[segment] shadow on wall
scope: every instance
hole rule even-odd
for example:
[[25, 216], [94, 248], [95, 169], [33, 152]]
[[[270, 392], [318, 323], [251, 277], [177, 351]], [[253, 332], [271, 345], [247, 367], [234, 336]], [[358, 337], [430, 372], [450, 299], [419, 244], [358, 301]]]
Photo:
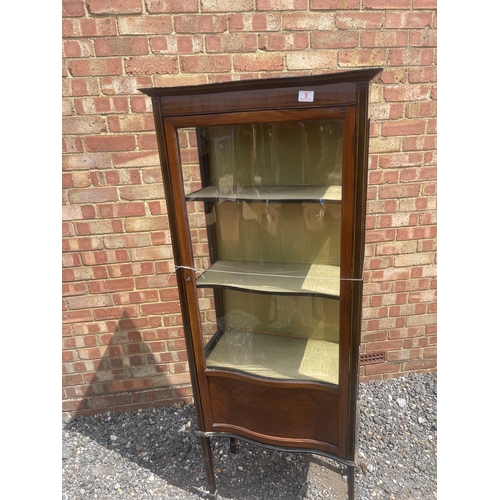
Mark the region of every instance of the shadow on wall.
[[[72, 364], [84, 371], [82, 385], [65, 387], [67, 399], [62, 404], [67, 416], [89, 415], [107, 412], [111, 409], [117, 412], [121, 412], [156, 406], [167, 406], [176, 403], [187, 403], [192, 401], [192, 394], [183, 337], [170, 339], [159, 339], [158, 335], [163, 331], [160, 323], [147, 329], [139, 330], [135, 318], [130, 318], [124, 310], [113, 331], [98, 335], [105, 346], [89, 345], [87, 349], [80, 349], [80, 357], [86, 358]], [[168, 340], [175, 348], [167, 351], [164, 346]], [[92, 342], [95, 337], [87, 334], [85, 341]], [[145, 340], [145, 335], [153, 338]], [[171, 372], [177, 369], [179, 373]]]

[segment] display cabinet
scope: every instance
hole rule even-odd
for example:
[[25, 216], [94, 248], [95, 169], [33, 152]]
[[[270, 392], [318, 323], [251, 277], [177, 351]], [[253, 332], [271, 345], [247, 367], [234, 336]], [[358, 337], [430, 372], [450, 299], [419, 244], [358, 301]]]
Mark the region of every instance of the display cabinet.
[[217, 496], [209, 437], [216, 435], [229, 437], [234, 450], [235, 438], [287, 450], [317, 453], [336, 459], [348, 467], [348, 498], [354, 499], [354, 471], [356, 455], [356, 424], [367, 173], [369, 82], [381, 69], [368, 69], [310, 76], [240, 81], [181, 87], [140, 89], [151, 96], [168, 211], [177, 282], [195, 405], [208, 484], [212, 496]]

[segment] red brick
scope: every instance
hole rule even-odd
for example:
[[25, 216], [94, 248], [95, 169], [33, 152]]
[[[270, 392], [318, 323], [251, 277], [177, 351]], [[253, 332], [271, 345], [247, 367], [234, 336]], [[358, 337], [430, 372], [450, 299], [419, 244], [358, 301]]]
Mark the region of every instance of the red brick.
[[131, 251], [131, 261], [147, 261], [164, 260], [169, 259], [173, 257], [173, 253], [171, 247], [163, 246], [155, 246], [157, 247], [134, 248]]
[[[256, 9], [259, 10], [273, 11], [286, 10], [304, 10], [308, 8], [307, 0], [256, 0]], [[245, 10], [251, 10], [250, 8]]]
[[308, 49], [309, 41], [307, 33], [260, 33], [258, 36], [258, 47], [260, 50], [271, 51], [278, 51], [301, 50]]
[[130, 203], [119, 203], [100, 205], [98, 206], [98, 210], [99, 216], [104, 218], [113, 217], [122, 217], [145, 216], [145, 207], [144, 203], [140, 202], [132, 202]]
[[379, 196], [381, 199], [388, 198], [397, 198], [414, 197], [420, 195], [420, 184], [404, 184], [406, 185], [401, 185], [381, 186], [379, 189]]
[[233, 52], [255, 52], [257, 48], [257, 34], [236, 33], [225, 35], [206, 35], [205, 40], [206, 42], [207, 52], [220, 52], [224, 53]]
[[110, 249], [128, 249], [134, 247], [146, 247], [151, 245], [149, 234], [137, 234], [135, 235], [114, 235], [104, 236], [103, 240], [105, 248]]
[[63, 173], [63, 188], [80, 187], [88, 187], [90, 184], [90, 178], [88, 172], [75, 172], [71, 173]]
[[176, 313], [180, 313], [180, 304], [177, 300], [172, 302], [165, 302], [153, 304], [144, 304], [140, 306], [141, 314], [148, 315], [156, 315]]
[[74, 204], [80, 204], [101, 202], [112, 201], [118, 201], [118, 193], [116, 188], [112, 187], [107, 187], [105, 188], [101, 188], [75, 189], [69, 190], [68, 196], [71, 203]]
[[399, 179], [399, 171], [384, 171], [378, 170], [369, 173], [369, 184], [374, 185], [391, 184], [398, 183]]
[[424, 370], [427, 372], [432, 368], [437, 368], [437, 359], [418, 359], [410, 361], [403, 363], [403, 371]]
[[117, 29], [116, 19], [112, 18], [107, 18], [105, 19], [83, 19], [79, 20], [75, 19], [63, 19], [63, 37], [89, 37], [110, 36], [114, 36], [118, 34]]
[[115, 58], [111, 58], [107, 59], [86, 59], [82, 60], [78, 59], [68, 61], [68, 69], [73, 77], [92, 76], [100, 76], [119, 75], [123, 72], [121, 59]]
[[246, 11], [253, 10], [254, 6], [254, 0], [203, 0], [201, 3], [201, 10], [204, 12], [233, 12]]
[[63, 313], [62, 318], [63, 323], [79, 323], [87, 321], [93, 321], [93, 316], [91, 308], [83, 310], [67, 311]]
[[143, 96], [132, 96], [130, 99], [130, 107], [132, 112], [137, 113], [151, 113], [152, 111], [151, 103], [149, 97]]
[[66, 58], [73, 58], [90, 57], [94, 56], [94, 49], [90, 40], [68, 40], [63, 42], [63, 53]]
[[394, 121], [390, 121], [383, 123], [382, 128], [382, 135], [385, 136], [413, 135], [419, 134], [423, 134], [425, 130], [426, 126], [426, 120], [396, 120]]
[[231, 59], [229, 55], [196, 55], [194, 56], [181, 56], [181, 68], [183, 72], [198, 72], [202, 73], [213, 72], [226, 72], [231, 70]]
[[372, 9], [387, 10], [391, 9], [402, 10], [410, 10], [411, 8], [412, 0], [363, 0], [363, 5], [364, 9]]
[[204, 48], [203, 37], [196, 35], [173, 35], [171, 36], [163, 36], [151, 37], [150, 41], [151, 45], [151, 49], [154, 54], [170, 54], [174, 55], [188, 53], [198, 53], [203, 52]]
[[147, 12], [152, 13], [160, 13], [183, 12], [198, 12], [198, 0], [145, 0], [146, 8]]
[[80, 17], [85, 15], [84, 0], [62, 0], [62, 17]]
[[63, 267], [69, 267], [80, 266], [81, 262], [79, 254], [63, 254], [62, 257], [62, 263]]
[[129, 74], [166, 74], [177, 73], [179, 69], [177, 57], [164, 56], [160, 57], [156, 56], [145, 56], [141, 57], [132, 57], [125, 60], [125, 71]]
[[148, 42], [147, 38], [115, 37], [117, 38], [104, 38], [96, 39], [94, 42], [95, 51], [97, 56], [114, 56], [123, 55], [127, 56], [148, 54], [149, 52]]
[[419, 65], [428, 66], [432, 64], [434, 59], [434, 49], [407, 48], [403, 49], [389, 49], [388, 66], [412, 66]]
[[238, 71], [265, 71], [280, 70], [284, 69], [284, 62], [282, 54], [275, 54], [259, 53], [257, 54], [236, 54], [233, 58], [234, 69]]
[[138, 143], [139, 149], [144, 150], [154, 150], [156, 151], [158, 149], [157, 142], [156, 134], [149, 134], [143, 133], [138, 136]]
[[94, 79], [78, 78], [74, 78], [70, 80], [64, 80], [63, 83], [68, 84], [63, 86], [63, 95], [72, 96], [80, 96], [99, 95], [99, 87], [98, 82]]
[[406, 151], [418, 150], [420, 151], [435, 150], [437, 146], [437, 141], [435, 136], [420, 136], [418, 137], [406, 137], [403, 142], [403, 149]]
[[408, 228], [402, 228], [398, 229], [397, 238], [399, 240], [411, 240], [415, 239], [419, 240], [424, 239], [435, 238], [437, 233], [435, 226], [420, 226], [422, 227]]
[[336, 18], [336, 25], [338, 29], [350, 30], [361, 29], [375, 29], [382, 28], [384, 21], [384, 14], [377, 12], [341, 12], [343, 11], [337, 13]]
[[415, 47], [437, 47], [437, 34], [436, 30], [432, 29], [426, 29], [424, 30], [416, 30], [410, 32], [410, 46]]
[[389, 230], [377, 231], [372, 231], [374, 230], [367, 231], [366, 238], [367, 243], [377, 242], [390, 241], [394, 240], [396, 236], [396, 233], [394, 229], [387, 229]]
[[281, 15], [278, 13], [262, 14], [264, 13], [250, 14], [233, 14], [229, 15], [229, 32], [238, 31], [255, 31], [259, 32], [272, 31], [279, 31], [281, 28]]
[[437, 0], [414, 0], [413, 3], [413, 9], [417, 10], [418, 9], [426, 10], [437, 9]]
[[319, 13], [311, 12], [310, 13], [304, 12], [295, 12], [291, 13], [283, 13], [283, 30], [300, 30], [329, 31], [335, 29], [335, 14], [323, 12]]
[[64, 136], [63, 139], [63, 145], [62, 149], [63, 153], [70, 153], [83, 152], [83, 143], [80, 137], [76, 137]]
[[66, 298], [69, 309], [75, 310], [76, 309], [82, 309], [100, 307], [109, 306], [114, 304], [111, 297], [107, 295], [96, 295], [92, 296], [86, 295], [80, 296], [71, 296]]
[[138, 152], [132, 152], [114, 153], [112, 154], [113, 162], [116, 168], [120, 168], [141, 167], [159, 165], [159, 159], [157, 151], [153, 153], [144, 151]]
[[374, 50], [345, 50], [339, 51], [338, 58], [338, 65], [341, 67], [351, 67], [374, 66], [385, 66], [387, 57], [386, 55], [386, 51], [381, 49], [376, 49]]
[[406, 105], [406, 118], [431, 117], [435, 117], [437, 114], [437, 103], [434, 101], [427, 102], [417, 102], [415, 103], [411, 102]]
[[72, 135], [78, 135], [97, 134], [106, 131], [105, 121], [103, 117], [98, 116], [88, 117], [64, 117], [62, 120], [62, 128], [63, 134]]
[[145, 131], [154, 130], [154, 121], [152, 115], [146, 114], [136, 114], [130, 115], [125, 115], [109, 116], [107, 119], [109, 132], [122, 132]]
[[430, 85], [399, 85], [397, 86], [387, 86], [384, 90], [384, 96], [387, 101], [406, 101], [429, 100], [431, 88]]
[[85, 143], [88, 151], [94, 152], [101, 151], [114, 151], [133, 150], [136, 146], [135, 137], [128, 135], [103, 135], [99, 136], [90, 136], [85, 138]]
[[311, 10], [341, 10], [339, 11], [348, 10], [359, 10], [360, 6], [360, 0], [310, 0], [310, 6]]
[[138, 88], [147, 87], [151, 86], [151, 79], [149, 76], [133, 77], [128, 76], [128, 77], [101, 78], [100, 81], [103, 94], [113, 95], [122, 94], [136, 94], [140, 93]]
[[[89, 283], [89, 289], [91, 293], [99, 293], [120, 291], [131, 290], [134, 288], [134, 278], [124, 278], [122, 279], [109, 279], [102, 281], [93, 281]], [[106, 304], [101, 305], [113, 305], [110, 303]]]
[[145, 290], [147, 291], [133, 292], [124, 292], [117, 294], [113, 295], [113, 299], [117, 305], [133, 304], [134, 303], [138, 304], [148, 302], [158, 302], [159, 299], [157, 290]]
[[94, 14], [121, 14], [142, 13], [142, 4], [141, 0], [87, 0], [87, 4], [89, 9], [89, 13]]
[[128, 251], [124, 250], [117, 250], [115, 251], [102, 251], [86, 252], [81, 254], [83, 261], [85, 265], [91, 265], [107, 263], [111, 263], [129, 261], [130, 257]]
[[409, 69], [408, 78], [409, 83], [418, 83], [437, 82], [437, 67], [432, 67], [412, 68]]
[[[136, 306], [129, 306], [125, 307], [111, 307], [102, 309], [98, 308], [94, 309], [94, 313], [96, 320], [112, 319], [129, 318], [137, 316], [138, 311]], [[113, 346], [116, 348], [120, 348], [120, 346]]]
[[153, 274], [155, 271], [155, 267], [153, 262], [138, 262], [140, 263], [128, 264], [124, 264], [112, 265], [107, 267], [109, 276], [113, 277], [142, 276], [142, 275]]
[[408, 37], [406, 31], [366, 31], [361, 33], [361, 47], [405, 47], [408, 43]]
[[62, 293], [63, 297], [79, 295], [83, 295], [88, 293], [88, 288], [86, 282], [78, 282], [74, 283], [63, 283], [62, 289]]
[[401, 367], [400, 363], [379, 363], [381, 364], [367, 365], [365, 366], [366, 374], [369, 375], [389, 373], [396, 373], [400, 372], [400, 367]]
[[129, 107], [127, 97], [99, 97], [97, 98], [85, 98], [75, 99], [75, 109], [79, 115], [91, 114], [93, 115], [107, 113], [129, 113]]
[[175, 30], [178, 33], [191, 33], [195, 34], [202, 33], [218, 33], [225, 32], [227, 28], [227, 16], [219, 15], [197, 15], [194, 14], [190, 15], [181, 15], [173, 17]]
[[430, 27], [432, 26], [433, 12], [392, 12], [390, 11], [386, 13], [385, 28], [391, 29], [396, 28], [411, 28], [416, 29]]
[[360, 41], [359, 33], [354, 31], [332, 31], [330, 32], [321, 32], [311, 33], [311, 48], [350, 48], [359, 47]]

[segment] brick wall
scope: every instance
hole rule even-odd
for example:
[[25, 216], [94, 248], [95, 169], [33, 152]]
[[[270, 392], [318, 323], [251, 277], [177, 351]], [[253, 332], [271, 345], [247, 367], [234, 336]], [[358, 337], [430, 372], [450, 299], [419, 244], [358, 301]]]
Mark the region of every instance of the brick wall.
[[436, 0], [63, 0], [63, 411], [82, 414], [167, 404], [190, 398], [191, 392], [175, 277], [167, 279], [174, 268], [150, 100], [137, 91], [137, 87], [187, 85], [238, 79], [300, 75], [371, 66], [385, 67], [372, 86], [366, 261], [364, 293], [362, 353], [386, 352], [386, 363], [361, 366], [362, 380], [379, 379], [436, 368]]

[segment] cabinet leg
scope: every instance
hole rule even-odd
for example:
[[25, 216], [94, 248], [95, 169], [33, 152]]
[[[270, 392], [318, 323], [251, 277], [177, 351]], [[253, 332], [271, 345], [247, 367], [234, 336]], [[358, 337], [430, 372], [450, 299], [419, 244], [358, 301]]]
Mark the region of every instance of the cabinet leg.
[[355, 466], [348, 465], [347, 468], [347, 478], [348, 496], [348, 500], [355, 500]]
[[204, 465], [205, 472], [209, 489], [210, 494], [210, 498], [215, 500], [217, 497], [217, 493], [215, 475], [214, 471], [213, 464], [212, 452], [210, 442], [210, 438], [204, 436], [200, 436], [200, 442], [201, 446]]
[[230, 440], [230, 452], [233, 454], [237, 453], [236, 452], [236, 442], [235, 438], [231, 437]]

